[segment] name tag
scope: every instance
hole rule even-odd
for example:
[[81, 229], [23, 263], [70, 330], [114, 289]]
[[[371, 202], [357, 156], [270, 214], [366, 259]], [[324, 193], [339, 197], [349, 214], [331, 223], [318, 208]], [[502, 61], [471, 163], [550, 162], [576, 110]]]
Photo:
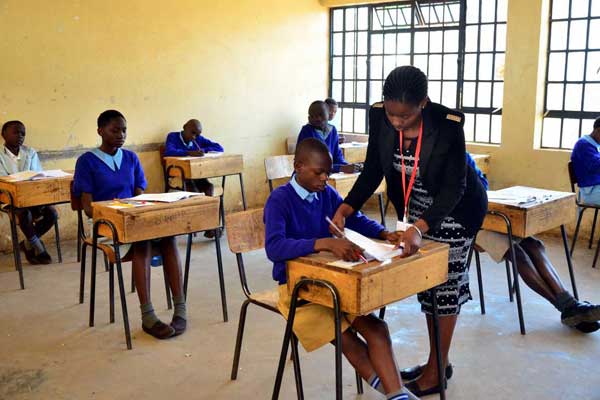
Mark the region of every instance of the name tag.
[[403, 221], [398, 220], [396, 224], [396, 231], [406, 232], [405, 231], [411, 226], [411, 224]]

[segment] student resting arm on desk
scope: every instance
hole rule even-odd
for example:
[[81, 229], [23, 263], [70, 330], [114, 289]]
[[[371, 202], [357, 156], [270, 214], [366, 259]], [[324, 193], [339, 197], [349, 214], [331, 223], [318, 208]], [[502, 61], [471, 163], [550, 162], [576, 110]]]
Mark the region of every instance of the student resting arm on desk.
[[[50, 230], [58, 218], [58, 214], [53, 206], [38, 206], [34, 207], [13, 210], [16, 216], [20, 228], [26, 239], [19, 244], [20, 249], [25, 253], [26, 258], [30, 264], [50, 264], [52, 260], [46, 249], [41, 237]], [[1, 133], [4, 140], [4, 145], [0, 152], [0, 176], [10, 175], [18, 172], [29, 171], [42, 171], [43, 169], [36, 151], [28, 146], [23, 145], [26, 134], [25, 125], [19, 121], [9, 121], [3, 124]]]
[[[137, 242], [130, 246], [122, 245], [121, 257], [131, 256], [133, 273], [141, 308], [142, 327], [145, 332], [159, 339], [163, 339], [182, 334], [186, 329], [187, 324], [186, 305], [182, 287], [181, 265], [174, 237], [168, 237], [157, 240]], [[127, 124], [124, 116], [116, 110], [107, 110], [98, 117], [98, 135], [103, 139], [100, 147], [85, 153], [78, 158], [76, 165], [73, 191], [76, 196], [80, 196], [86, 215], [92, 218], [92, 202], [110, 200], [117, 198], [129, 198], [142, 193], [146, 187], [146, 181], [142, 167], [136, 154], [131, 151], [122, 149], [127, 135]], [[153, 250], [161, 254], [174, 300], [174, 313], [171, 323], [168, 325], [159, 320], [155, 312], [151, 301], [150, 290], [151, 271], [150, 262], [153, 254]]]
[[[330, 153], [325, 144], [315, 138], [308, 138], [299, 143], [296, 149], [294, 164], [295, 174], [289, 183], [274, 190], [269, 197], [265, 206], [264, 219], [266, 227], [265, 249], [269, 258], [273, 263], [273, 277], [279, 284], [279, 298], [278, 307], [282, 314], [287, 317], [291, 301], [286, 284], [286, 261], [320, 251], [328, 251], [348, 261], [359, 261], [359, 250], [350, 241], [331, 237], [326, 217], [331, 217], [342, 200], [338, 193], [326, 184], [332, 165]], [[342, 321], [342, 335], [343, 353], [364, 379], [377, 390], [387, 395], [387, 399], [409, 399], [408, 395], [403, 390], [386, 322], [371, 314], [366, 316], [345, 315]], [[297, 308], [293, 330], [306, 351], [312, 351], [334, 340], [334, 318], [332, 309], [318, 304], [308, 303]], [[347, 218], [347, 226], [367, 236], [393, 241], [397, 240], [397, 235], [388, 232], [378, 223], [357, 212]], [[365, 341], [348, 329], [351, 325]]]

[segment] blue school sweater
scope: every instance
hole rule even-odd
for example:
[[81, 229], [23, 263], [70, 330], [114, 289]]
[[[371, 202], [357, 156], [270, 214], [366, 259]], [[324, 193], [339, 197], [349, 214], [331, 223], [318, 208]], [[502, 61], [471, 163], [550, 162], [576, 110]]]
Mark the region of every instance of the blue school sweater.
[[201, 135], [187, 144], [184, 142], [181, 136], [181, 132], [170, 132], [167, 137], [165, 147], [165, 156], [173, 156], [178, 157], [187, 156], [188, 151], [196, 151], [201, 150], [205, 152], [224, 152], [223, 148], [219, 143], [213, 142]]
[[584, 135], [576, 142], [571, 155], [571, 159], [574, 171], [577, 181], [579, 187], [587, 187], [600, 185], [600, 144], [595, 141], [590, 135]]
[[339, 135], [334, 125], [328, 125], [331, 129], [329, 134], [324, 138], [322, 132], [310, 124], [306, 124], [301, 130], [298, 137], [296, 146], [303, 140], [307, 138], [314, 138], [320, 140], [326, 144], [333, 158], [333, 172], [339, 172], [340, 166], [349, 164], [344, 158], [341, 150], [339, 146]]
[[115, 159], [109, 155], [104, 156], [105, 160], [100, 159], [97, 155], [90, 151], [86, 152], [78, 158], [76, 165], [74, 177], [73, 191], [76, 196], [81, 196], [82, 193], [91, 193], [93, 201], [112, 200], [116, 198], [129, 198], [135, 196], [135, 189], [138, 188], [145, 190], [147, 185], [142, 167], [136, 154], [130, 150], [121, 149], [121, 155], [116, 163], [121, 165], [109, 167], [107, 163], [114, 163]]
[[474, 169], [478, 176], [485, 189], [485, 190], [489, 190], [489, 184], [487, 180], [487, 179], [482, 172], [477, 166], [475, 161], [472, 157], [467, 151], [466, 153], [466, 157], [467, 165], [472, 167]]
[[[290, 181], [287, 184], [279, 187], [272, 192], [267, 201], [264, 210], [264, 221], [266, 228], [265, 248], [268, 258], [274, 263], [272, 273], [273, 279], [282, 284], [286, 284], [286, 261], [313, 253], [316, 239], [331, 237], [328, 223], [325, 219], [326, 215], [332, 218], [337, 209], [342, 202], [342, 198], [334, 189], [329, 186], [322, 192], [316, 193], [316, 198], [311, 202], [302, 198]], [[383, 226], [360, 213], [356, 213], [346, 219], [346, 226], [368, 237], [377, 237], [384, 230]]]

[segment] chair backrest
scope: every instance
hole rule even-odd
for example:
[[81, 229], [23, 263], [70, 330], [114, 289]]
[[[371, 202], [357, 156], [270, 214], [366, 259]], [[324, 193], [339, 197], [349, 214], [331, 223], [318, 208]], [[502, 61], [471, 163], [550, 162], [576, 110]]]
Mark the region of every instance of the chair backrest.
[[574, 168], [571, 160], [568, 163], [568, 171], [570, 182], [572, 192], [575, 193], [575, 185], [577, 184], [577, 180], [576, 176], [574, 172]]
[[264, 248], [265, 244], [265, 228], [263, 220], [263, 209], [252, 209], [226, 215], [225, 221], [228, 243], [230, 250], [235, 254], [243, 253]]
[[293, 136], [295, 137], [288, 137], [286, 140], [286, 144], [287, 152], [289, 155], [293, 155], [295, 152], [297, 140], [297, 136]]
[[280, 156], [275, 156], [267, 157], [264, 162], [267, 179], [270, 180], [286, 178], [290, 178], [294, 172], [294, 168], [293, 164], [294, 156], [292, 155], [282, 155]]

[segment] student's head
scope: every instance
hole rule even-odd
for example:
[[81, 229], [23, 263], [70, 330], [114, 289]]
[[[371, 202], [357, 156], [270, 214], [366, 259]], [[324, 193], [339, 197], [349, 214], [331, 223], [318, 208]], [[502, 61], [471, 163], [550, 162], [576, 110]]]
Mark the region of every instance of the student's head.
[[182, 136], [185, 142], [189, 142], [195, 139], [202, 134], [202, 124], [196, 119], [192, 119], [184, 124], [183, 129]]
[[296, 179], [300, 185], [311, 192], [318, 192], [324, 190], [330, 173], [332, 168], [332, 158], [326, 145], [318, 139], [312, 138], [307, 138], [300, 142], [296, 148], [294, 160], [294, 169], [296, 173]]
[[97, 132], [102, 138], [103, 145], [104, 145], [110, 148], [119, 148], [123, 146], [125, 142], [127, 134], [127, 125], [125, 117], [118, 111], [114, 110], [107, 110], [100, 114], [97, 120], [98, 127]]
[[308, 120], [309, 124], [319, 129], [324, 130], [326, 129], [329, 116], [327, 105], [324, 101], [315, 101], [309, 106], [308, 115]]
[[600, 117], [599, 117], [594, 121], [593, 128], [593, 133], [598, 136], [600, 136]]
[[14, 119], [13, 121], [9, 121], [3, 124], [1, 132], [3, 138], [6, 146], [10, 148], [17, 148], [21, 146], [24, 142], [26, 134], [26, 129], [23, 123]]
[[338, 104], [335, 99], [331, 98], [326, 98], [325, 102], [327, 106], [329, 114], [329, 116], [328, 120], [331, 121], [334, 119], [336, 114], [338, 110]]
[[402, 66], [394, 69], [388, 76], [384, 84], [383, 91], [384, 106], [387, 117], [394, 128], [398, 131], [413, 127], [421, 121], [421, 112], [427, 103], [428, 80], [425, 74], [418, 68], [411, 66]]

